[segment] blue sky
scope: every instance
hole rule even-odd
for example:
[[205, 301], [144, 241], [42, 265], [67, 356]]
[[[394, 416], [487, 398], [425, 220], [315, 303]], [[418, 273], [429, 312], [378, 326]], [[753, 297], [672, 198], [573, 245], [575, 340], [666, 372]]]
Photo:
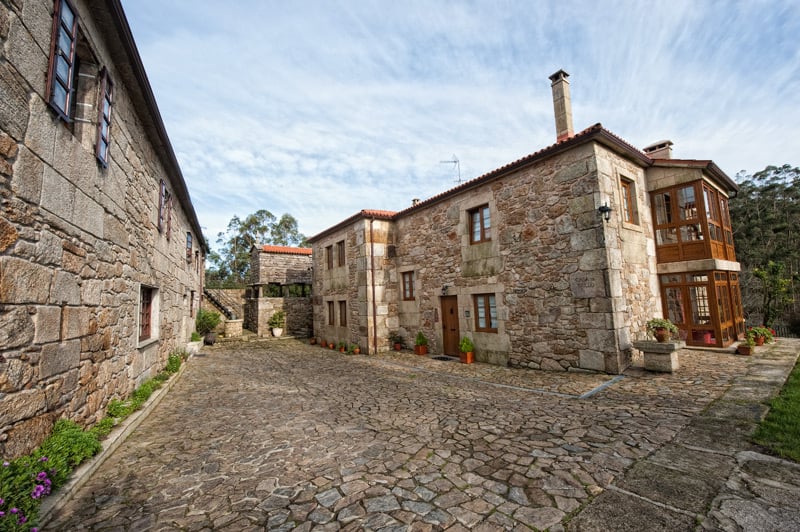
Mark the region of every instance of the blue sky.
[[462, 179], [471, 179], [555, 142], [555, 131], [549, 75], [562, 68], [570, 74], [575, 131], [598, 122], [639, 149], [662, 138], [674, 141], [674, 158], [712, 159], [732, 178], [742, 169], [751, 174], [771, 164], [800, 163], [800, 1], [538, 1], [481, 2], [385, 1], [123, 0], [123, 5], [204, 232], [211, 245], [233, 215], [245, 216], [261, 208], [296, 216], [302, 233], [311, 236], [363, 209], [398, 210], [456, 185], [456, 165], [440, 162], [458, 157]]

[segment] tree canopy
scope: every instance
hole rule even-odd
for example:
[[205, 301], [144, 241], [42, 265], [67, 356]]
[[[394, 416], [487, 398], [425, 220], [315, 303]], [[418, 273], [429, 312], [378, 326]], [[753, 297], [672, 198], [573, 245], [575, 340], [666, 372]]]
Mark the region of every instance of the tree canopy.
[[250, 251], [252, 247], [267, 244], [283, 246], [306, 246], [306, 237], [298, 231], [298, 221], [290, 214], [284, 214], [278, 219], [268, 210], [262, 209], [242, 218], [234, 214], [225, 231], [217, 234], [218, 252], [212, 251], [208, 256], [209, 267], [206, 271], [206, 285], [210, 287], [241, 287], [246, 285], [250, 269]]
[[738, 195], [730, 200], [730, 207], [737, 257], [742, 266], [741, 284], [746, 315], [759, 318], [770, 327], [774, 321], [800, 327], [800, 305], [796, 292], [800, 286], [800, 203], [800, 168], [786, 164], [780, 167], [770, 166], [752, 175], [740, 173], [736, 176], [740, 187]]

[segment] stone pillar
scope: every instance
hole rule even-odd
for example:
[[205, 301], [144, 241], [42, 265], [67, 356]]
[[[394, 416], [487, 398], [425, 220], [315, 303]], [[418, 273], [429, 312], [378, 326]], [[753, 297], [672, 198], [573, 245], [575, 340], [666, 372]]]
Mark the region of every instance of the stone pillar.
[[634, 347], [643, 352], [645, 369], [657, 372], [667, 372], [671, 373], [677, 371], [679, 367], [678, 351], [684, 347], [685, 343], [681, 341], [677, 342], [667, 342], [639, 341], [634, 343]]
[[243, 328], [243, 319], [237, 319], [235, 320], [226, 320], [224, 327], [224, 336], [227, 338], [239, 337], [242, 336]]

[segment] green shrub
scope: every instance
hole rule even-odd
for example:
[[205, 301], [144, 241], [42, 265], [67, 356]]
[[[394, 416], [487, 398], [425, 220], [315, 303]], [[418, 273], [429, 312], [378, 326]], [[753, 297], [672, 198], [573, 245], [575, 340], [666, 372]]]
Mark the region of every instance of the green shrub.
[[474, 352], [474, 345], [472, 341], [469, 337], [465, 336], [460, 340], [459, 347], [461, 352], [465, 353], [470, 352]]
[[201, 335], [197, 332], [192, 332], [191, 335], [191, 340], [189, 341], [196, 342], [202, 340], [202, 339]]
[[212, 331], [220, 322], [221, 318], [218, 312], [203, 310], [205, 309], [199, 309], [196, 318], [196, 327], [197, 331], [200, 335], [204, 335]]
[[60, 418], [55, 424], [52, 432], [39, 448], [29, 455], [10, 461], [4, 461], [0, 470], [0, 521], [0, 531], [30, 530], [37, 520], [41, 499], [66, 482], [73, 468], [100, 451], [101, 446], [94, 432], [82, 430], [75, 422]]
[[165, 370], [168, 373], [176, 373], [179, 371], [182, 361], [182, 355], [175, 353], [169, 355], [168, 361]]
[[132, 411], [129, 404], [123, 402], [117, 399], [112, 399], [108, 404], [106, 410], [107, 416], [114, 418], [124, 418], [128, 416]]

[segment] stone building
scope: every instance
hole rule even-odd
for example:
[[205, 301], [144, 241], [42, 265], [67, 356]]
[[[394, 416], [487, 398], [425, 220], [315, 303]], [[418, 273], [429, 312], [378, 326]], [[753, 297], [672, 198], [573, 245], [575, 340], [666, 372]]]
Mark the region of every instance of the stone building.
[[119, 0], [103, 2], [68, 0], [26, 2], [0, 1], [0, 247], [0, 454], [8, 458], [28, 452], [46, 436], [57, 417], [68, 417], [87, 427], [100, 419], [110, 398], [126, 398], [137, 386], [163, 368], [171, 351], [184, 347], [194, 328], [194, 315], [200, 301], [207, 248], [183, 178]]
[[256, 333], [260, 336], [267, 336], [271, 334], [268, 323], [273, 314], [278, 310], [283, 310], [286, 315], [285, 333], [294, 336], [306, 337], [312, 334], [311, 282], [312, 252], [310, 248], [265, 245], [251, 248], [250, 281], [246, 294], [244, 328]]
[[410, 346], [419, 330], [428, 337], [431, 353], [457, 354], [460, 336], [470, 336], [476, 347], [476, 359], [497, 364], [556, 370], [583, 369], [619, 373], [630, 364], [633, 340], [645, 334], [645, 322], [654, 317], [667, 316], [678, 325], [688, 345], [729, 346], [744, 329], [727, 199], [737, 185], [711, 161], [671, 159], [671, 141], [662, 141], [640, 151], [598, 124], [577, 133], [573, 132], [568, 75], [561, 70], [551, 77], [557, 132], [556, 143], [399, 212], [364, 210], [311, 238], [314, 261], [314, 330], [321, 336], [359, 343], [368, 353], [388, 349], [390, 333], [399, 333]]

